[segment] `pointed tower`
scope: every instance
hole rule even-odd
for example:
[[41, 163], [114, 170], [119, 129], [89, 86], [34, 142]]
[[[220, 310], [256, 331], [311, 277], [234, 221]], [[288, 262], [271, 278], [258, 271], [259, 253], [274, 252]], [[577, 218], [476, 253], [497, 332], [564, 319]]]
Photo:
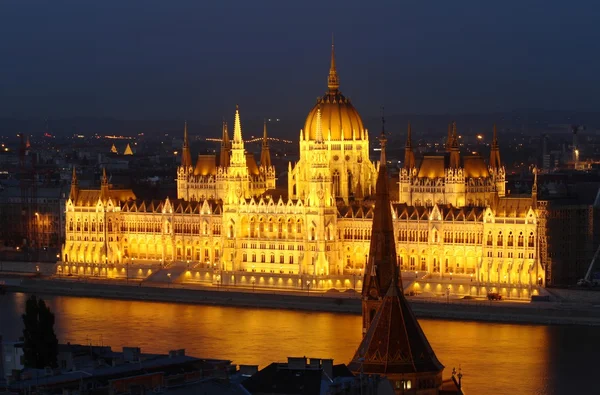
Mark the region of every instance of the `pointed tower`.
[[72, 176], [70, 192], [69, 197], [73, 202], [75, 202], [77, 198], [79, 190], [78, 185], [78, 181], [76, 173], [76, 169], [74, 165], [72, 171]]
[[188, 134], [187, 126], [187, 122], [185, 122], [184, 127], [184, 138], [182, 150], [181, 161], [181, 166], [187, 169], [187, 168], [192, 166], [192, 162], [191, 155], [189, 147]]
[[333, 39], [332, 35], [331, 58], [330, 69], [328, 77], [328, 86], [329, 92], [334, 93], [338, 91], [340, 85], [339, 81], [339, 77], [337, 73], [335, 61], [335, 51]]
[[410, 170], [414, 168], [415, 166], [415, 160], [414, 153], [412, 147], [411, 125], [409, 121], [408, 125], [407, 138], [405, 146], [405, 150], [404, 167], [405, 169]]
[[531, 195], [532, 201], [532, 208], [535, 210], [537, 206], [538, 188], [538, 180], [537, 176], [538, 172], [537, 167], [534, 167], [533, 170], [534, 178], [533, 182]]
[[239, 107], [237, 104], [236, 107], [234, 122], [234, 131], [233, 140], [231, 146], [231, 155], [230, 166], [246, 167], [246, 161], [244, 143], [242, 136], [241, 124], [239, 111]]
[[103, 170], [101, 182], [101, 199], [102, 201], [106, 201], [108, 199], [109, 195], [109, 186], [105, 168], [103, 168]]
[[124, 155], [133, 155], [133, 152], [130, 146], [130, 144], [127, 144], [127, 145], [124, 151]]
[[[437, 358], [408, 303], [403, 294], [400, 275], [400, 269], [396, 263], [396, 254], [391, 211], [385, 166], [380, 166], [377, 182], [377, 189], [368, 266], [365, 275], [363, 290], [363, 322], [368, 322], [368, 326], [360, 345], [348, 367], [355, 374], [377, 374], [385, 377], [393, 383], [396, 393], [438, 394], [442, 383], [442, 373], [444, 368]], [[382, 159], [385, 159], [385, 136], [382, 136]]]
[[265, 170], [271, 167], [272, 165], [271, 161], [269, 145], [267, 135], [267, 121], [265, 119], [264, 123], [264, 126], [262, 146], [260, 165], [265, 167]]
[[381, 158], [376, 186], [375, 201], [375, 210], [373, 215], [372, 230], [368, 260], [364, 275], [362, 293], [363, 329], [363, 334], [365, 334], [381, 303], [383, 297], [386, 293], [392, 281], [397, 282], [399, 287], [403, 288], [400, 280], [394, 273], [397, 267], [397, 262], [392, 215], [390, 209], [390, 199], [386, 161], [386, 135], [383, 131], [380, 138], [381, 144]]
[[456, 127], [456, 123], [454, 121], [452, 124], [452, 134], [450, 150], [450, 169], [456, 169], [460, 168], [460, 157], [459, 144]]
[[354, 374], [377, 374], [385, 377], [393, 384], [396, 394], [439, 394], [442, 384], [442, 375], [444, 367], [437, 358], [405, 297], [395, 281], [392, 281], [368, 330], [357, 349], [348, 367]]
[[223, 120], [222, 131], [222, 138], [221, 143], [220, 158], [219, 163], [221, 167], [225, 168], [229, 166], [230, 162], [230, 158], [231, 144], [229, 140], [228, 132], [227, 127], [227, 123]]
[[496, 126], [494, 123], [493, 130], [493, 135], [490, 154], [489, 167], [495, 170], [501, 168], [500, 154], [497, 136], [497, 131]]
[[451, 151], [452, 141], [452, 131], [453, 123], [449, 123], [448, 126], [448, 131], [447, 140], [445, 146], [446, 152], [450, 152]]

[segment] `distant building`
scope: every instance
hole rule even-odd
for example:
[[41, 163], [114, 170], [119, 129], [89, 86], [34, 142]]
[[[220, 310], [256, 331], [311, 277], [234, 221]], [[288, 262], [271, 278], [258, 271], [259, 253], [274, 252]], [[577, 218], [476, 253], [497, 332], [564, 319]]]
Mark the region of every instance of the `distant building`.
[[[168, 393], [172, 390], [188, 389], [189, 393], [196, 393], [189, 388], [204, 380], [217, 379], [226, 384], [230, 375], [235, 373], [235, 368], [228, 360], [201, 359], [185, 355], [185, 350], [174, 350], [166, 354], [143, 354], [138, 347], [124, 347], [122, 352], [115, 352], [109, 347], [103, 346], [59, 344], [58, 363], [59, 367], [55, 369], [33, 369], [25, 368], [19, 363], [5, 364], [4, 375], [7, 379], [7, 389], [13, 393], [84, 393], [107, 394], [140, 393]], [[17, 346], [11, 348], [11, 344], [5, 344], [4, 360], [13, 360], [13, 349], [18, 350]], [[18, 351], [15, 356], [19, 356]]]
[[[297, 163], [288, 163], [287, 188], [277, 189], [265, 125], [260, 163], [245, 149], [239, 108], [235, 112], [232, 140], [224, 123], [220, 153], [200, 156], [192, 161], [186, 124], [177, 179], [177, 199], [152, 200], [129, 192], [114, 190], [105, 182], [99, 190], [73, 188], [66, 209], [66, 240], [62, 254], [63, 264], [56, 269], [63, 273], [117, 276], [127, 264], [161, 262], [215, 270], [209, 276], [213, 283], [298, 289], [360, 288], [369, 253], [377, 170], [388, 162], [373, 163], [369, 158], [370, 146], [369, 135], [351, 101], [342, 94], [332, 46], [327, 89], [310, 110], [299, 138], [300, 157]], [[475, 292], [469, 287], [457, 288], [456, 292], [480, 294], [496, 288], [507, 296], [527, 299], [544, 278], [537, 251], [537, 216], [531, 196], [511, 197], [505, 192], [505, 173], [495, 132], [488, 161], [477, 155], [462, 155], [455, 124], [449, 130], [446, 153], [426, 155], [419, 161], [415, 160], [410, 133], [405, 146], [405, 162], [399, 178], [398, 201], [392, 202], [397, 261], [405, 272], [430, 273], [432, 278], [477, 283]]]
[[[421, 394], [436, 395], [442, 393], [462, 394], [460, 387], [460, 374], [457, 382], [453, 379], [444, 383], [442, 376], [444, 367], [437, 358], [404, 295], [399, 266], [397, 262], [395, 234], [386, 167], [381, 166], [378, 173], [368, 262], [364, 276], [364, 285], [362, 291], [362, 317], [363, 338], [348, 368], [355, 374], [365, 374], [379, 375], [386, 378], [392, 383], [396, 394]], [[385, 136], [382, 132], [382, 143], [381, 158], [385, 162]]]
[[289, 357], [287, 363], [272, 363], [240, 383], [250, 394], [256, 395], [279, 394], [290, 394], [340, 395], [344, 394], [353, 395], [367, 394], [390, 395], [394, 394], [391, 384], [378, 376], [368, 375], [362, 376], [353, 374], [344, 364], [333, 365], [333, 360], [326, 359], [299, 357], [300, 358]]
[[[0, 223], [5, 224], [0, 231], [0, 237], [7, 246], [26, 246], [32, 248], [60, 248], [65, 239], [65, 218], [66, 202], [68, 198], [68, 187], [35, 187], [35, 195], [30, 192], [24, 195], [21, 187], [12, 186], [0, 190]], [[32, 214], [30, 218], [23, 217], [28, 213]]]

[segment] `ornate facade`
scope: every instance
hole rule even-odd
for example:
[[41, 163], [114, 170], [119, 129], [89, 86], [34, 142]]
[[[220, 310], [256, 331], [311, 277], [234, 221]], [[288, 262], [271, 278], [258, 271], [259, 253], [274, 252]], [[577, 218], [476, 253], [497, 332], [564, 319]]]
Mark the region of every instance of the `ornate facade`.
[[[328, 90], [312, 109], [300, 134], [300, 160], [288, 166], [288, 187], [286, 192], [275, 189], [275, 170], [271, 162], [265, 128], [260, 164], [244, 147], [239, 109], [235, 113], [233, 140], [229, 139], [227, 124], [223, 125], [221, 151], [216, 155], [201, 155], [192, 163], [186, 126], [181, 161], [177, 174], [177, 199], [161, 201], [143, 201], [128, 190], [113, 190], [104, 177], [100, 190], [78, 190], [75, 172], [66, 211], [66, 242], [62, 253], [64, 270], [102, 273], [103, 265], [142, 262], [185, 262], [196, 267], [211, 267], [232, 275], [218, 277], [223, 281], [237, 282], [240, 273], [259, 276], [267, 284], [300, 287], [308, 277], [309, 287], [360, 288], [369, 253], [376, 181], [380, 165], [369, 161], [369, 138], [358, 112], [341, 93], [332, 46]], [[543, 278], [537, 251], [537, 217], [530, 198], [505, 196], [504, 177], [495, 131], [490, 160], [487, 164], [480, 156], [461, 156], [455, 126], [450, 129], [447, 154], [425, 155], [418, 165], [412, 152], [411, 131], [406, 143], [405, 166], [399, 178], [399, 201], [391, 203], [397, 259], [403, 271], [428, 274], [430, 278], [450, 278], [519, 287], [535, 284]]]

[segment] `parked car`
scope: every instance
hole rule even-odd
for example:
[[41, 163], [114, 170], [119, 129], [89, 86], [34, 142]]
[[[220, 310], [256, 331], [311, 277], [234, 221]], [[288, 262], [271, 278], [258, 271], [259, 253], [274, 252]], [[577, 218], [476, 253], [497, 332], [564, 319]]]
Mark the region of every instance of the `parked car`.
[[488, 299], [491, 300], [502, 300], [502, 295], [501, 295], [498, 293], [488, 293], [487, 296]]

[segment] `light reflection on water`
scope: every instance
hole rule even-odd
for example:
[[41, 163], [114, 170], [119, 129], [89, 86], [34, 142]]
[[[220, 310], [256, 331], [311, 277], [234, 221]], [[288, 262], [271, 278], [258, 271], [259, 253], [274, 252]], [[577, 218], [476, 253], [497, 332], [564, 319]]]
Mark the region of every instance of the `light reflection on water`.
[[[142, 351], [166, 353], [169, 349], [184, 348], [188, 354], [200, 357], [230, 359], [237, 364], [257, 364], [264, 366], [273, 361], [285, 361], [288, 356], [332, 358], [338, 363], [348, 363], [361, 339], [359, 316], [341, 314], [226, 307], [53, 296], [45, 296], [46, 300], [56, 314], [56, 331], [60, 342], [105, 344], [117, 349], [123, 346], [140, 346]], [[594, 362], [600, 350], [600, 331], [594, 328], [516, 325], [435, 320], [419, 320], [439, 359], [446, 367], [446, 376], [460, 365], [464, 374], [464, 382], [469, 394], [491, 393], [552, 394], [572, 393], [574, 382], [580, 393], [596, 393]], [[19, 338], [22, 328], [20, 316], [23, 312], [26, 296], [22, 294], [8, 294], [0, 297], [0, 332], [6, 341]]]

